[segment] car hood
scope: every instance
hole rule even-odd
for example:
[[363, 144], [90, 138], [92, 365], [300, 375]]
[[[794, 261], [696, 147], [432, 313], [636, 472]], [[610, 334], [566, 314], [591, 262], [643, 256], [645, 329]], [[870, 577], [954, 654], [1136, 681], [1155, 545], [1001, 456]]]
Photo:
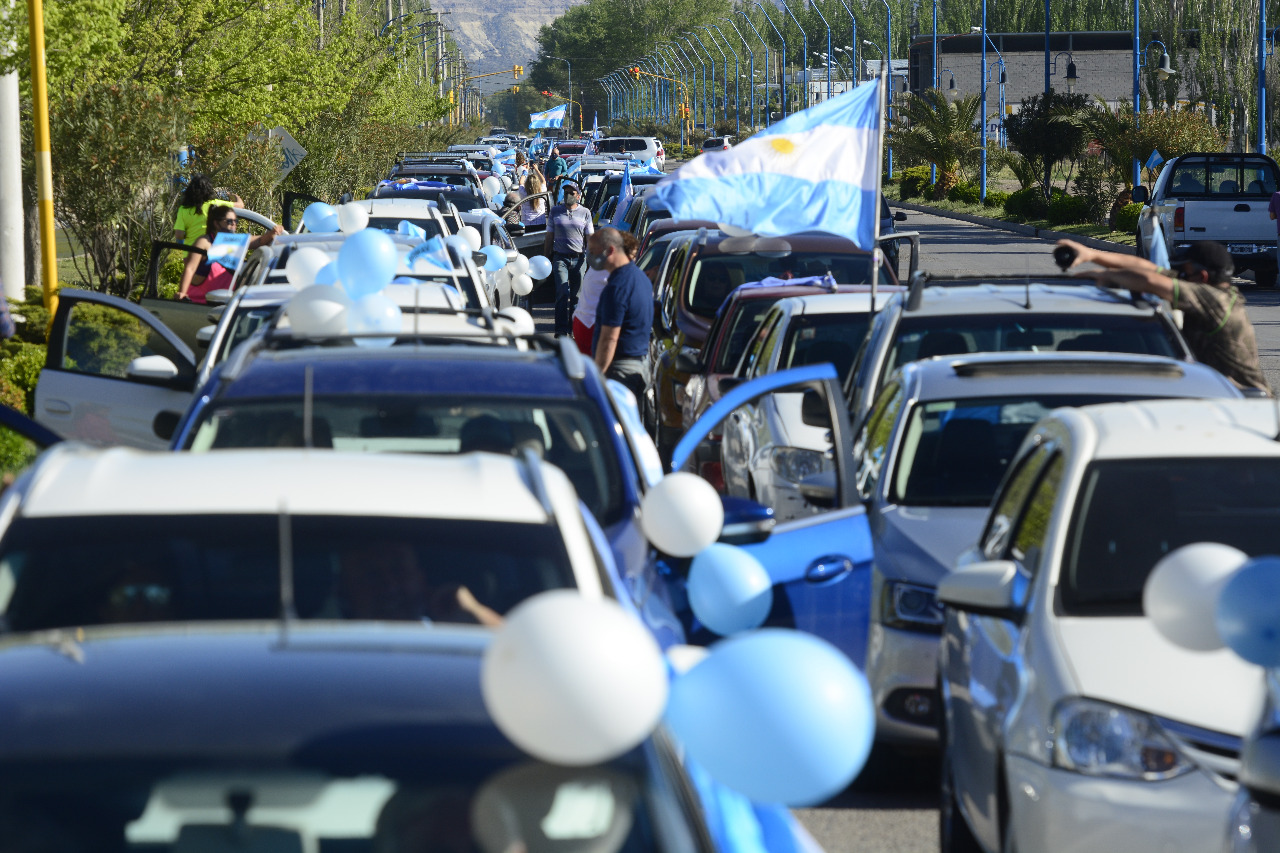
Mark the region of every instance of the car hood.
[[936, 586], [940, 579], [955, 568], [958, 557], [976, 542], [988, 513], [988, 507], [925, 507], [896, 505], [883, 508], [872, 523], [873, 538], [877, 566], [886, 578]]
[[1258, 718], [1264, 696], [1264, 681], [1261, 670], [1225, 649], [1214, 652], [1191, 652], [1166, 641], [1146, 617], [1063, 617], [1056, 621], [1060, 644], [1076, 680], [1077, 691], [1080, 695], [1122, 705], [1176, 721], [1243, 738]]

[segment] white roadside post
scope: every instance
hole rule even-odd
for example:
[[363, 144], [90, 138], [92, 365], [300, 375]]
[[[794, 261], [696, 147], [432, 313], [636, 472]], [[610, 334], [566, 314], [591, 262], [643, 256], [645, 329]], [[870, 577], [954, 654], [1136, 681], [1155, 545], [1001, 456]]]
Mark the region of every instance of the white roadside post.
[[[11, 302], [22, 302], [25, 296], [24, 225], [21, 184], [21, 157], [19, 103], [19, 79], [17, 70], [0, 77], [0, 281], [3, 281], [5, 297]], [[11, 20], [16, 14], [16, 0], [0, 0], [0, 16]], [[16, 49], [16, 42], [0, 45], [0, 55], [11, 55]]]

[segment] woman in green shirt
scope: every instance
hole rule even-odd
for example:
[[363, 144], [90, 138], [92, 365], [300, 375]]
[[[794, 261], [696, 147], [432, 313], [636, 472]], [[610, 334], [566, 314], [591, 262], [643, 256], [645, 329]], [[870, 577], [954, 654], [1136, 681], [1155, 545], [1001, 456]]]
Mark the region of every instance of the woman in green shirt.
[[214, 204], [234, 206], [241, 203], [237, 196], [234, 202], [216, 198], [214, 188], [206, 176], [197, 172], [192, 178], [183, 194], [175, 219], [174, 230], [174, 241], [190, 245], [206, 233], [208, 208]]

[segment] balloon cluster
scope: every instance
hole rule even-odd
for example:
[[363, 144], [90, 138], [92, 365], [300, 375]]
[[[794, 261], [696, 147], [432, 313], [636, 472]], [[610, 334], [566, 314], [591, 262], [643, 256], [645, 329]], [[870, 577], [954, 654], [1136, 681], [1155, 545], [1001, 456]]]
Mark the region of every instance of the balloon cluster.
[[1244, 660], [1265, 667], [1280, 667], [1280, 613], [1274, 605], [1280, 597], [1280, 556], [1251, 557], [1232, 546], [1204, 542], [1187, 545], [1170, 552], [1157, 563], [1145, 583], [1143, 598], [1144, 612], [1163, 636], [1174, 644], [1192, 651], [1213, 651], [1227, 646]]
[[674, 646], [665, 658], [641, 622], [613, 601], [588, 599], [568, 590], [543, 593], [515, 607], [487, 650], [482, 669], [482, 693], [495, 724], [518, 746], [541, 760], [570, 765], [594, 764], [617, 757], [640, 744], [662, 720], [684, 746], [686, 756], [723, 785], [755, 801], [800, 805], [818, 803], [845, 788], [865, 764], [874, 735], [874, 709], [868, 682], [843, 653], [822, 639], [792, 629], [760, 628], [772, 605], [772, 586], [767, 571], [745, 550], [716, 543], [723, 524], [723, 508], [713, 487], [692, 474], [676, 472], [648, 491], [641, 506], [641, 526], [656, 547], [670, 555], [694, 558], [689, 578], [689, 598], [696, 617], [718, 634], [733, 635], [705, 650]]

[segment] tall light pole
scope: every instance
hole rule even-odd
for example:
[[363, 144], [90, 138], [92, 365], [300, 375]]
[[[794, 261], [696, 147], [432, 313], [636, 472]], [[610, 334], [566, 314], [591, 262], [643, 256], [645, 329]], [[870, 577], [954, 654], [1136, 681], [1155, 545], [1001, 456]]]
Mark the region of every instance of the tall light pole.
[[[569, 100], [567, 111], [567, 123], [571, 133], [573, 105], [572, 98], [573, 92], [572, 87], [571, 64], [569, 60], [560, 57], [549, 55], [544, 55], [548, 58], [566, 62], [567, 68], [567, 97]], [[581, 126], [581, 118], [580, 120], [580, 128]]]
[[[672, 42], [689, 64], [691, 81], [694, 84], [692, 88], [693, 96], [693, 107], [695, 114], [697, 107], [697, 74], [699, 66], [703, 68], [705, 79], [705, 66], [700, 61], [695, 64], [693, 60], [683, 46], [679, 37], [675, 37]], [[702, 109], [705, 122], [705, 89]]]
[[[771, 121], [768, 92], [769, 82], [769, 50], [766, 42], [744, 11], [737, 9], [736, 13], [742, 15], [746, 22], [761, 41], [765, 54], [765, 66], [764, 70], [765, 88], [764, 110], [765, 114], [765, 126], [769, 128]], [[755, 113], [755, 103], [754, 60], [752, 55], [752, 114], [753, 118], [752, 125], [757, 126], [754, 119]]]
[[1044, 93], [1047, 95], [1050, 90], [1050, 79], [1051, 75], [1050, 66], [1051, 62], [1050, 58], [1051, 50], [1051, 27], [1050, 4], [1051, 0], [1045, 0], [1045, 35], [1044, 58]]
[[[785, 82], [786, 44], [784, 35], [773, 22], [768, 14], [760, 3], [752, 0], [753, 4], [760, 9], [766, 20], [778, 35], [782, 45], [781, 61], [782, 75], [782, 83], [780, 95], [781, 101], [782, 115], [785, 120], [787, 113], [786, 107], [787, 101]], [[766, 82], [766, 108], [767, 110], [768, 85]]]
[[[669, 53], [678, 69], [682, 85], [683, 97], [682, 104], [691, 107], [695, 103], [689, 93], [689, 69], [673, 44], [663, 44], [664, 49]], [[680, 125], [682, 129], [682, 134], [685, 126], [686, 116], [680, 115]]]
[[981, 130], [982, 136], [980, 190], [980, 200], [985, 202], [987, 191], [987, 138], [988, 134], [987, 121], [987, 87], [988, 83], [987, 50], [987, 0], [982, 0], [981, 7], [981, 36], [982, 40], [981, 51]]
[[[804, 108], [808, 107], [809, 90], [808, 87], [808, 65], [809, 53], [807, 47], [807, 34], [794, 15], [790, 10], [786, 0], [782, 0], [782, 8], [787, 14], [796, 24], [802, 35], [802, 51], [803, 67], [802, 71], [804, 90]], [[785, 87], [785, 53], [784, 53], [783, 76]]]
[[[726, 45], [729, 45], [734, 54], [735, 112], [735, 138], [740, 138], [741, 134], [740, 127], [740, 79], [739, 54], [716, 24], [711, 24], [711, 28], [715, 30]], [[727, 75], [727, 64], [726, 66], [726, 77]], [[727, 86], [726, 88], [726, 98], [727, 96]]]
[[[831, 76], [832, 54], [832, 34], [830, 25], [821, 11], [817, 2], [810, 3], [810, 8], [817, 13], [827, 29], [827, 100], [831, 98], [833, 93], [832, 88]], [[806, 89], [807, 87], [807, 73], [806, 75]]]
[[[893, 77], [892, 73], [888, 73], [882, 77], [889, 87], [889, 91], [885, 93], [886, 114], [885, 121], [888, 122], [892, 117], [892, 96]], [[879, 47], [872, 40], [863, 40], [863, 44], [867, 47], [880, 51]], [[891, 72], [891, 61], [888, 57], [882, 55], [882, 61], [885, 65], [885, 69]], [[887, 152], [890, 172], [890, 176], [892, 176], [892, 150], [890, 147]]]
[[[1140, 87], [1139, 73], [1140, 67], [1140, 5], [1139, 0], [1133, 0], [1133, 35], [1132, 87], [1134, 123], [1136, 128], [1140, 119]], [[1135, 156], [1132, 161], [1132, 184], [1135, 188], [1141, 183], [1140, 162]]]
[[[891, 90], [886, 94], [888, 107], [887, 112], [888, 120], [892, 120], [892, 13], [888, 0], [882, 0], [886, 9], [886, 44], [884, 60], [890, 73], [887, 77]], [[893, 163], [893, 150], [888, 148], [888, 175], [891, 180], [894, 174]], [[985, 32], [985, 0], [983, 0], [984, 27]]]
[[[711, 84], [710, 90], [711, 94], [711, 122], [713, 126], [715, 122], [715, 73], [714, 56], [701, 39], [697, 32], [697, 26], [690, 33], [702, 48], [707, 55], [709, 60]], [[725, 109], [725, 117], [727, 121], [727, 103]], [[706, 129], [710, 131], [710, 126]], [[727, 57], [725, 61], [727, 66]]]
[[1267, 114], [1266, 101], [1267, 90], [1266, 80], [1267, 34], [1266, 0], [1260, 0], [1260, 14], [1258, 44], [1258, 137], [1257, 151], [1261, 154], [1267, 154], [1266, 123]]
[[850, 56], [850, 61], [854, 70], [853, 81], [854, 88], [857, 86], [859, 75], [857, 71], [858, 65], [858, 57], [859, 53], [858, 48], [859, 42], [857, 36], [857, 22], [853, 12], [845, 2], [845, 0], [838, 0], [849, 15], [851, 22], [851, 38], [850, 47], [852, 52]]

